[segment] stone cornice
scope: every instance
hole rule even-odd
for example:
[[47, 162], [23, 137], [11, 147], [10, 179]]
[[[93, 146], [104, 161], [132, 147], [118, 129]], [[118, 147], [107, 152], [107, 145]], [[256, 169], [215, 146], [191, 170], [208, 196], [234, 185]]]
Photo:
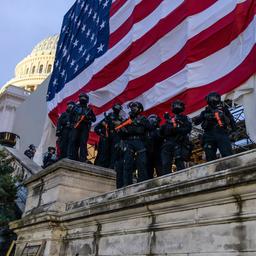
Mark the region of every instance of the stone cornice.
[[[255, 198], [256, 194], [255, 186], [256, 180], [256, 150], [247, 152], [190, 168], [176, 173], [171, 174], [148, 181], [132, 185], [125, 188], [97, 196], [75, 202], [66, 203], [66, 210], [61, 212], [54, 212], [52, 222], [61, 223], [65, 226], [74, 225], [79, 225], [79, 222], [86, 219], [88, 223], [98, 221], [107, 223], [110, 219], [121, 220], [125, 220], [128, 216], [135, 219], [144, 216], [148, 216], [170, 212], [180, 212], [200, 206], [208, 205], [208, 206], [234, 202], [237, 206], [237, 211], [239, 211], [240, 202], [246, 199]], [[26, 184], [38, 181], [46, 176], [63, 167], [83, 172], [89, 169], [97, 171], [98, 167], [87, 165], [64, 159], [60, 162], [29, 179]], [[12, 224], [12, 228], [26, 227], [38, 223], [44, 223], [48, 222], [50, 212], [44, 213], [48, 206], [42, 206], [23, 218], [23, 219]], [[231, 222], [237, 219], [237, 215], [226, 217], [216, 217], [216, 222]], [[245, 210], [243, 213], [239, 213], [239, 218], [256, 219], [256, 213], [252, 214], [247, 214]], [[200, 218], [201, 224], [204, 225], [208, 223], [207, 219]], [[176, 202], [185, 198], [187, 203], [180, 204]], [[160, 225], [155, 228], [164, 229], [166, 224]], [[207, 196], [214, 193], [214, 200]], [[181, 223], [177, 223], [177, 226], [184, 225]], [[104, 168], [100, 172], [104, 172]], [[118, 214], [121, 210], [122, 214]]]
[[45, 169], [37, 174], [33, 176], [24, 183], [24, 185], [27, 185], [50, 174], [55, 172], [56, 171], [61, 171], [61, 168], [67, 169], [68, 167], [69, 171], [73, 170], [77, 172], [83, 172], [81, 173], [88, 172], [92, 172], [96, 175], [98, 174], [97, 173], [102, 176], [102, 175], [111, 178], [109, 179], [114, 179], [115, 175], [115, 173], [113, 170], [101, 167], [97, 167], [97, 166], [80, 162], [75, 161], [68, 159], [63, 159]]

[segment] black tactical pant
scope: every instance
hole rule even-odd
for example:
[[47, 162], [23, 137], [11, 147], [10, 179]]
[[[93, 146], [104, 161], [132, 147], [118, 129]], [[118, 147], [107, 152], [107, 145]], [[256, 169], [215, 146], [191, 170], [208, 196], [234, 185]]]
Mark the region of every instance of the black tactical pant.
[[221, 156], [224, 157], [231, 155], [232, 155], [232, 147], [228, 135], [224, 130], [218, 129], [212, 129], [214, 130], [207, 131], [204, 133], [203, 138], [203, 148], [205, 152], [206, 158], [207, 161], [211, 161], [217, 159], [217, 154], [216, 156], [217, 149], [219, 149]]
[[136, 139], [129, 139], [125, 141], [124, 158], [123, 165], [124, 163], [123, 170], [123, 185], [125, 186], [129, 185], [133, 183], [133, 175], [134, 165], [138, 172], [138, 181], [140, 182], [148, 179], [147, 166], [147, 161], [146, 150], [144, 142], [140, 139]]
[[108, 138], [101, 136], [99, 142], [97, 149], [97, 156], [94, 163], [95, 165], [100, 166], [107, 168], [109, 167], [110, 159], [110, 154], [109, 149], [110, 151], [109, 142], [109, 138]]
[[160, 174], [161, 176], [164, 175], [169, 174], [171, 171], [173, 160], [174, 159], [175, 159], [175, 163], [177, 170], [180, 170], [185, 168], [185, 166], [182, 151], [182, 144], [177, 143], [175, 140], [169, 139], [167, 140], [165, 140], [164, 143], [161, 148], [161, 154], [162, 166], [160, 170]]
[[69, 137], [70, 133], [70, 129], [64, 129], [61, 134], [61, 135], [58, 140], [58, 143], [60, 151], [60, 157], [58, 158], [62, 159], [67, 157], [68, 153]]
[[109, 142], [109, 149], [111, 151], [107, 154], [110, 154], [110, 157], [109, 168], [114, 169], [115, 165], [115, 161], [116, 162], [118, 158], [118, 154], [116, 149], [118, 144], [120, 143], [120, 139], [121, 140], [119, 135], [115, 133], [111, 134], [110, 133]]
[[154, 178], [154, 172], [156, 171], [157, 176], [161, 176], [161, 171], [160, 173], [161, 167], [161, 151], [160, 147], [155, 147], [154, 149], [150, 148], [147, 149], [147, 166], [149, 178], [150, 179]]
[[[78, 161], [85, 162], [87, 159], [87, 143], [89, 135], [89, 127], [85, 125], [82, 124], [79, 128], [73, 128], [70, 133], [70, 138], [68, 152], [68, 157], [73, 160], [80, 160]], [[78, 155], [78, 150], [79, 152], [79, 158]]]
[[114, 166], [115, 172], [116, 170], [116, 187], [118, 188], [122, 188], [124, 185], [124, 176], [123, 178], [124, 171], [123, 173], [124, 165], [124, 153], [123, 148], [120, 141], [120, 144], [116, 145], [116, 160]]

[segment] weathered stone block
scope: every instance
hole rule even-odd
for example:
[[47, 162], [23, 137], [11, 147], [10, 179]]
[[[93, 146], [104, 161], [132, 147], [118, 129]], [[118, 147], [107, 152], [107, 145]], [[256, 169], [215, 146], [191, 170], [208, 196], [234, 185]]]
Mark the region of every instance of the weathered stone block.
[[[57, 168], [49, 169], [41, 176], [34, 177], [28, 183], [30, 193], [27, 207], [28, 211], [22, 219], [11, 224], [12, 229], [18, 234], [17, 249], [17, 256], [23, 244], [47, 241], [43, 255], [74, 256], [119, 256], [123, 255], [130, 256], [207, 256], [256, 256], [256, 149], [248, 152], [218, 160], [144, 182], [132, 185], [125, 188], [106, 193], [101, 190], [94, 190], [98, 180], [100, 185], [107, 184], [104, 189], [114, 189], [114, 175], [110, 170], [109, 176], [103, 172], [101, 177], [97, 171], [91, 176], [88, 172], [90, 183], [83, 191], [83, 178], [74, 169], [82, 168], [64, 161], [66, 170], [62, 165]], [[46, 185], [41, 189], [42, 179]], [[72, 181], [74, 188], [72, 186], [68, 181]]]
[[102, 168], [97, 168], [92, 165], [81, 163], [66, 159], [65, 159], [40, 172], [29, 179], [24, 183], [28, 188], [28, 195], [24, 214], [26, 215], [32, 212], [54, 211], [56, 212], [65, 211], [66, 204], [64, 203], [71, 202], [98, 195], [115, 189], [115, 174], [113, 170]]

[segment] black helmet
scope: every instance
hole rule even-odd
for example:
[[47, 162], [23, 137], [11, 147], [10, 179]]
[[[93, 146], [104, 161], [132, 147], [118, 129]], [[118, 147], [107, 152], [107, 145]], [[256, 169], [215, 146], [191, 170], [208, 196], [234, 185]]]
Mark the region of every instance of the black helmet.
[[48, 151], [52, 151], [50, 150], [56, 151], [56, 148], [51, 146], [49, 148], [48, 146]]
[[37, 149], [36, 148], [34, 144], [30, 144], [29, 147], [29, 149], [33, 150]]
[[69, 101], [68, 103], [67, 101], [67, 106], [72, 105], [73, 107], [76, 103], [73, 101]]
[[152, 114], [148, 116], [148, 119], [151, 125], [155, 126], [159, 126], [160, 122], [161, 122], [161, 118], [159, 117], [157, 116], [159, 115], [153, 114]]
[[137, 112], [140, 113], [144, 111], [144, 109], [143, 105], [139, 102], [135, 101], [137, 102], [131, 102], [128, 104], [128, 108], [130, 108], [132, 112], [133, 108], [134, 110], [134, 112], [136, 108], [137, 110]]
[[213, 92], [209, 93], [206, 97], [206, 100], [208, 104], [208, 105], [213, 106], [214, 106], [218, 105], [221, 101], [221, 95], [219, 93], [215, 92]]
[[119, 111], [119, 113], [122, 109], [122, 105], [119, 103], [115, 103], [112, 108], [113, 111], [116, 112], [114, 111]]
[[175, 114], [179, 114], [183, 112], [184, 112], [185, 108], [185, 104], [180, 100], [175, 100], [177, 101], [174, 101], [171, 105], [172, 112]]
[[71, 112], [76, 104], [74, 101], [69, 101], [67, 104], [67, 109], [66, 110], [67, 112]]
[[87, 104], [89, 101], [89, 97], [85, 92], [84, 94], [83, 92], [79, 94], [79, 99], [80, 103], [85, 104]]

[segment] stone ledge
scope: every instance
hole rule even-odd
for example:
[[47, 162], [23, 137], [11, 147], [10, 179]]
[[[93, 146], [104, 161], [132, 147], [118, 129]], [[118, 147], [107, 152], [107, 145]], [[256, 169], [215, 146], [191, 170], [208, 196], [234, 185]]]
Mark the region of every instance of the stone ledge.
[[52, 173], [61, 168], [66, 169], [70, 171], [82, 172], [86, 172], [89, 173], [93, 171], [94, 175], [100, 174], [98, 175], [108, 177], [114, 179], [115, 179], [115, 172], [114, 170], [101, 167], [76, 161], [71, 160], [66, 158], [61, 160], [41, 171], [24, 182], [24, 185], [27, 185], [34, 181], [46, 176]]
[[[226, 158], [217, 160], [213, 162], [192, 167], [185, 170], [147, 181], [129, 186], [115, 191], [92, 197], [74, 202], [67, 202], [66, 207], [60, 215], [56, 211], [54, 216], [60, 216], [62, 221], [66, 221], [72, 219], [78, 219], [88, 217], [99, 214], [103, 214], [120, 210], [131, 209], [149, 204], [153, 205], [160, 202], [171, 201], [181, 197], [200, 195], [213, 191], [225, 190], [227, 188], [252, 183], [256, 181], [256, 150]], [[53, 210], [46, 204], [34, 209], [28, 214]], [[52, 170], [59, 169], [57, 164]], [[53, 202], [56, 204], [59, 202]]]
[[[223, 171], [217, 178], [216, 175], [198, 180], [188, 182], [171, 186], [166, 185], [152, 189], [133, 195], [121, 197], [114, 193], [107, 193], [105, 200], [100, 196], [88, 199], [74, 203], [68, 204], [66, 208], [68, 215], [64, 214], [62, 217], [62, 221], [72, 218], [82, 218], [104, 213], [116, 211], [122, 209], [134, 208], [142, 206], [149, 203], [152, 204], [167, 201], [174, 200], [180, 197], [196, 195], [197, 194], [203, 195], [202, 194], [218, 190], [223, 190], [229, 187], [245, 184], [256, 181], [256, 163], [252, 166], [244, 167], [243, 169], [235, 168], [228, 171]], [[253, 171], [255, 175], [247, 175]]]
[[[172, 199], [179, 196], [183, 196], [190, 193], [199, 193], [214, 189], [223, 189], [228, 186], [242, 183], [246, 183], [256, 179], [256, 149], [248, 152], [243, 152], [243, 153], [196, 166], [171, 174], [151, 180], [136, 184], [105, 194], [79, 201], [66, 204], [66, 211], [72, 211], [81, 208], [85, 211], [90, 207], [90, 214], [127, 207], [133, 207], [138, 204], [144, 204], [150, 201], [150, 202], [167, 199], [167, 198]], [[108, 205], [108, 209], [104, 209], [103, 205]], [[247, 172], [249, 176], [244, 176], [245, 172]], [[125, 201], [125, 205], [121, 203]]]
[[[30, 191], [39, 191], [41, 179], [46, 182], [45, 193], [51, 197], [58, 196], [48, 204], [42, 199], [42, 203], [19, 221], [11, 223], [11, 227], [17, 234], [16, 255], [20, 255], [25, 245], [41, 241], [47, 241], [43, 256], [78, 255], [84, 256], [93, 255], [106, 256], [185, 255], [200, 255], [204, 256], [217, 255], [243, 256], [256, 253], [256, 237], [255, 233], [256, 225], [256, 150], [190, 168], [186, 170], [110, 192], [86, 199], [80, 195], [76, 202], [65, 201], [67, 196], [63, 195], [62, 189], [64, 184], [74, 184], [75, 188], [71, 191], [72, 185], [66, 188], [70, 194], [79, 187], [77, 183], [84, 182], [79, 180], [88, 172], [65, 171], [62, 167], [55, 171], [28, 184]], [[58, 204], [59, 199], [67, 208], [61, 211], [55, 212], [47, 206]], [[102, 180], [97, 176], [94, 184], [101, 184]], [[32, 199], [37, 196], [32, 194]], [[76, 195], [72, 195], [74, 199]]]
[[78, 162], [67, 159], [63, 159], [30, 178], [23, 183], [28, 187], [28, 193], [24, 216], [30, 214], [46, 211], [55, 212], [61, 212], [65, 211], [65, 203], [79, 200], [90, 197], [99, 195], [114, 190], [116, 185], [115, 178], [115, 173], [113, 170], [104, 168], [99, 168], [93, 165]]

